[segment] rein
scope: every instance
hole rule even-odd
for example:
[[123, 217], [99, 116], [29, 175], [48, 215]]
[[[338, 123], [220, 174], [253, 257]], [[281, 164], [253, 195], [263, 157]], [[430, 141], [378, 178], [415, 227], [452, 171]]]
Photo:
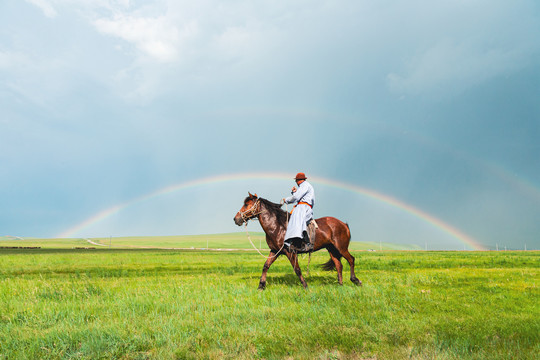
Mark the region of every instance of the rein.
[[267, 259], [267, 260], [275, 257], [279, 255], [285, 244], [281, 247], [275, 255], [271, 256], [266, 256], [263, 254], [262, 254], [260, 250], [256, 248], [256, 247], [252, 241], [248, 231], [247, 228], [247, 221], [245, 224], [245, 228], [248, 239], [250, 242], [253, 248], [263, 257]]
[[[285, 245], [285, 241], [281, 248], [277, 251], [275, 255], [271, 256], [266, 256], [256, 247], [252, 241], [249, 233], [247, 229], [247, 225], [249, 220], [258, 215], [262, 213], [262, 209], [257, 212], [256, 208], [258, 204], [260, 210], [260, 199], [258, 198], [254, 205], [249, 209], [244, 212], [240, 213], [245, 225], [245, 229], [248, 239], [253, 247], [260, 255], [268, 260], [278, 256], [281, 252]], [[289, 214], [287, 210], [287, 206], [286, 204], [287, 220], [287, 226], [288, 222]], [[244, 215], [249, 214], [246, 216]]]

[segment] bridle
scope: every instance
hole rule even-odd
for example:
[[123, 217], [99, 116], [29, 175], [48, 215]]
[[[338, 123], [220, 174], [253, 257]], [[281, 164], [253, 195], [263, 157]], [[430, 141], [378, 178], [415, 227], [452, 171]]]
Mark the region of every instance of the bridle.
[[247, 226], [247, 222], [251, 219], [257, 216], [263, 212], [260, 209], [260, 198], [257, 198], [257, 199], [253, 205], [247, 210], [243, 212], [240, 212], [240, 215], [243, 221]]

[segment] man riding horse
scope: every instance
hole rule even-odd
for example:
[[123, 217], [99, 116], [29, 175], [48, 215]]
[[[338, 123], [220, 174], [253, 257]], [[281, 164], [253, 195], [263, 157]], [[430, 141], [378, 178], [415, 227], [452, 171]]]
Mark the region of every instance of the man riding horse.
[[[242, 206], [233, 219], [234, 223], [239, 226], [246, 224], [251, 219], [257, 219], [266, 235], [266, 241], [270, 252], [265, 262], [259, 284], [259, 289], [263, 290], [266, 286], [267, 271], [280, 255], [284, 255], [288, 258], [296, 274], [306, 289], [307, 285], [302, 275], [298, 260], [298, 253], [317, 251], [325, 248], [329, 253], [331, 259], [323, 265], [324, 270], [336, 269], [339, 284], [343, 284], [342, 270], [343, 266], [340, 260], [343, 256], [350, 265], [350, 280], [357, 285], [362, 285], [361, 281], [355, 276], [354, 267], [355, 259], [348, 249], [351, 238], [351, 233], [348, 225], [336, 218], [327, 216], [316, 220], [316, 227], [310, 235], [311, 240], [308, 247], [298, 249], [294, 243], [288, 247], [285, 246], [285, 240], [294, 241], [303, 238], [306, 228], [310, 229], [315, 222], [313, 218], [314, 193], [313, 188], [306, 180], [305, 174], [299, 172], [295, 179], [299, 188], [293, 188], [292, 196], [286, 199], [282, 199], [281, 204], [276, 204], [270, 201], [252, 194], [245, 198]], [[282, 207], [285, 202], [290, 203], [297, 202], [297, 206], [293, 210], [291, 220]], [[312, 220], [309, 226], [305, 226], [308, 220]]]
[[302, 252], [313, 250], [314, 234], [314, 228], [308, 236], [308, 226], [313, 220], [313, 208], [315, 199], [314, 188], [307, 180], [305, 174], [300, 172], [296, 175], [295, 180], [299, 188], [293, 187], [291, 192], [291, 196], [281, 200], [281, 204], [285, 203], [289, 204], [296, 203], [291, 215], [287, 228], [285, 236], [285, 246], [296, 248]]

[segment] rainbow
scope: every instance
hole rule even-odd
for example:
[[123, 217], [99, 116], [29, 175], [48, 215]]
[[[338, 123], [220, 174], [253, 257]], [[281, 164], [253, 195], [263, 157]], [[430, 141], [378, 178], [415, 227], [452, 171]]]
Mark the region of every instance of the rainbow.
[[[130, 200], [126, 202], [116, 205], [101, 211], [80, 223], [61, 233], [56, 237], [63, 238], [73, 237], [79, 232], [108, 218], [133, 205], [178, 191], [203, 186], [219, 183], [233, 181], [262, 179], [263, 180], [273, 179], [293, 181], [291, 174], [277, 173], [269, 173], [261, 172], [259, 173], [245, 173], [225, 174], [197, 179], [168, 186], [158, 190]], [[355, 185], [331, 179], [319, 177], [310, 177], [310, 182], [352, 192], [371, 199], [382, 202], [407, 213], [454, 237], [462, 243], [471, 247], [475, 250], [485, 250], [485, 248], [477, 241], [456, 228], [431, 215], [412, 206], [387, 195]]]

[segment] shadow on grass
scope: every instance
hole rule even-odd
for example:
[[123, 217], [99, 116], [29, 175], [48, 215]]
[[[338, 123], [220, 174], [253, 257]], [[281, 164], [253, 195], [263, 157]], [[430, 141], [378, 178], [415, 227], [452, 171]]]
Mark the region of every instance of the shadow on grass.
[[[283, 285], [289, 287], [293, 287], [302, 286], [300, 280], [291, 270], [291, 274], [276, 273], [278, 274], [267, 274], [267, 285]], [[311, 285], [331, 285], [339, 286], [337, 279], [337, 276], [335, 272], [329, 272], [326, 274], [318, 275], [309, 275], [303, 274], [305, 280], [309, 287]], [[248, 282], [253, 282], [257, 287], [260, 279], [260, 274], [256, 276], [244, 276], [242, 279]], [[349, 280], [344, 278], [344, 282]]]

